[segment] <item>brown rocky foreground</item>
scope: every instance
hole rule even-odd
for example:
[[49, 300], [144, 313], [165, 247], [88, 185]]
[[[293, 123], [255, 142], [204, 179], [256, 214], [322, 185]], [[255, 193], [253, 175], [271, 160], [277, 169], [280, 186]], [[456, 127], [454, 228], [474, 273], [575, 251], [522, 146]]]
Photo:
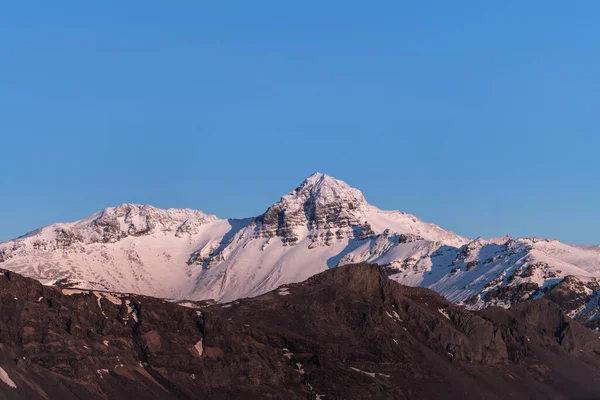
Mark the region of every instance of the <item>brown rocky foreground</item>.
[[296, 399], [432, 399], [479, 399], [600, 398], [600, 340], [598, 333], [564, 316], [556, 304], [543, 299], [521, 303], [509, 310], [491, 308], [476, 313], [454, 306], [430, 290], [403, 286], [389, 279], [379, 266], [360, 264], [331, 269], [304, 282], [286, 286], [261, 296], [225, 304], [196, 303], [184, 307], [164, 300], [141, 296], [44, 287], [38, 282], [4, 270], [0, 276], [0, 399], [162, 399], [181, 398], [200, 399], [251, 398]]

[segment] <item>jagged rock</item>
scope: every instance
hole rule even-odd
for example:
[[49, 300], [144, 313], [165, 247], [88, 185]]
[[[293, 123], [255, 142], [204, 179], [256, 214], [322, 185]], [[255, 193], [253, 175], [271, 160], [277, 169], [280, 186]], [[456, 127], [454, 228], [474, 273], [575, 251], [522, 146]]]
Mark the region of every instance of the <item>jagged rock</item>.
[[423, 238], [417, 235], [403, 233], [399, 235], [398, 239], [398, 243], [401, 244], [412, 243], [421, 240], [423, 240]]
[[[488, 290], [484, 296], [486, 304], [497, 305], [503, 305], [505, 306], [531, 299], [539, 290], [539, 286], [532, 282], [519, 283], [521, 284], [504, 286]], [[495, 285], [490, 285], [490, 287], [497, 285], [501, 281], [496, 281]]]
[[[334, 179], [326, 175], [317, 173], [311, 176], [277, 203], [273, 205], [262, 215], [257, 218], [258, 224], [255, 237], [260, 238], [281, 237], [282, 243], [293, 245], [298, 241], [297, 228], [304, 227], [316, 233], [318, 238], [320, 230], [328, 232], [335, 227], [337, 239], [343, 239], [353, 233], [352, 226], [365, 227], [360, 223], [361, 209], [366, 203], [360, 191], [352, 188], [343, 182]], [[324, 244], [330, 243], [330, 240], [325, 239]], [[372, 232], [369, 227], [365, 231]]]
[[548, 269], [548, 264], [544, 262], [539, 262], [537, 263], [529, 264], [521, 275], [523, 277], [529, 277], [533, 276], [536, 271], [540, 270], [544, 270]]
[[476, 261], [471, 261], [466, 264], [466, 271], [470, 271], [474, 269], [478, 265], [478, 261], [474, 260]]
[[8, 254], [8, 250], [4, 248], [0, 248], [0, 263], [3, 262], [4, 262], [9, 258]]

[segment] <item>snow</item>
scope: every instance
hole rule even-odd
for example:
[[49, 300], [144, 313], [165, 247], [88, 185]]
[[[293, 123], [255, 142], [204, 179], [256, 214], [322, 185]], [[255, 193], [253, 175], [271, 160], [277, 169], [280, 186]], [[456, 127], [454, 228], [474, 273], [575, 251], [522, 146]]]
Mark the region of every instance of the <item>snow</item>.
[[377, 374], [368, 372], [352, 367], [349, 368], [355, 371], [366, 375], [371, 377], [374, 378], [377, 376], [375, 375]]
[[203, 352], [203, 341], [201, 338], [195, 345], [194, 347], [200, 356], [202, 356]]
[[125, 300], [125, 306], [126, 304], [128, 314], [131, 314], [133, 318], [136, 323], [139, 322], [139, 315], [138, 311], [135, 306], [132, 306], [130, 300], [128, 299]]
[[1, 367], [0, 368], [0, 380], [12, 388], [15, 388], [16, 390], [17, 386], [16, 383], [11, 379], [5, 370]]
[[199, 307], [195, 304], [190, 302], [178, 302], [177, 304], [180, 306], [187, 308], [196, 308]]
[[[8, 248], [11, 256], [2, 267], [45, 281], [54, 282], [59, 279], [74, 280], [80, 289], [101, 289], [117, 292], [128, 292], [165, 297], [181, 298], [181, 284], [189, 279], [188, 274], [193, 267], [186, 265], [191, 253], [221, 239], [230, 230], [233, 223], [193, 210], [161, 210], [148, 206], [125, 205], [104, 210], [80, 221], [64, 224], [56, 224], [40, 229], [14, 241], [0, 244], [0, 250]], [[128, 222], [143, 230], [146, 223], [139, 215], [151, 215], [156, 225], [148, 234], [137, 236], [130, 235], [114, 241], [104, 242], [98, 238], [96, 221], [117, 215], [119, 227], [124, 230], [128, 228], [123, 210], [128, 207], [137, 207], [137, 216], [129, 216]], [[65, 249], [57, 247], [58, 228], [68, 230], [81, 239]], [[181, 226], [189, 226], [189, 232], [181, 233]]]
[[[223, 302], [259, 295], [289, 284], [303, 281], [311, 276], [337, 266], [357, 262], [369, 262], [388, 267], [393, 273], [390, 278], [407, 285], [427, 287], [438, 292], [451, 301], [459, 303], [498, 287], [533, 281], [541, 287], [550, 287], [569, 274], [585, 281], [600, 277], [600, 247], [577, 246], [545, 239], [504, 237], [471, 240], [402, 212], [381, 210], [367, 202], [360, 191], [326, 174], [314, 173], [272, 207], [298, 217], [289, 231], [297, 240], [294, 245], [289, 245], [267, 230], [260, 219], [223, 219], [191, 209], [160, 209], [145, 205], [127, 204], [102, 210], [80, 221], [54, 224], [37, 230], [10, 242], [0, 243], [0, 250], [6, 254], [3, 267], [45, 282], [64, 280], [78, 289], [62, 289], [68, 295], [92, 289], [99, 302], [102, 297], [120, 306], [121, 298], [109, 292], [126, 292], [180, 300], [194, 301], [212, 299]], [[310, 224], [304, 207], [309, 206], [339, 209], [341, 219], [369, 225], [373, 233], [364, 237], [353, 235], [356, 226], [340, 228], [327, 221], [324, 225]], [[535, 269], [530, 277], [521, 273], [535, 263], [546, 263], [549, 267]], [[291, 292], [282, 287], [276, 292], [284, 297]], [[473, 307], [484, 307], [487, 303], [481, 301]], [[180, 305], [195, 307], [191, 301]]]
[[99, 301], [103, 298], [107, 300], [116, 305], [120, 306], [122, 303], [121, 299], [119, 294], [107, 292], [102, 292], [94, 291], [93, 293], [97, 298], [98, 304], [101, 309], [101, 301]]
[[291, 358], [293, 355], [294, 354], [290, 352], [287, 348], [283, 348], [282, 350], [283, 352], [283, 356], [287, 358], [287, 359], [291, 359]]
[[87, 290], [73, 289], [62, 289], [63, 296], [64, 295], [69, 296], [73, 295], [82, 294], [89, 294], [89, 291]]
[[448, 319], [450, 319], [450, 317], [446, 310], [442, 308], [439, 308], [438, 311], [439, 312], [445, 317]]
[[99, 375], [102, 380], [103, 378], [103, 374], [109, 374], [109, 370], [107, 369], [101, 369], [97, 370], [97, 372]]
[[387, 316], [399, 322], [403, 322], [403, 321], [399, 316], [396, 311], [392, 311], [392, 313], [386, 311]]

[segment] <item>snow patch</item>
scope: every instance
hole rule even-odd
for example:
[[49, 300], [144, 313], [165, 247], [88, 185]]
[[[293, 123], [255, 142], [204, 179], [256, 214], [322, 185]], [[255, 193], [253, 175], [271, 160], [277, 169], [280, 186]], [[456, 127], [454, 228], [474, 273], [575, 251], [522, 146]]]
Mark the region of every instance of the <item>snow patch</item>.
[[376, 374], [365, 371], [352, 367], [349, 368], [355, 371], [366, 375], [371, 377], [374, 378], [376, 377]]
[[193, 303], [189, 302], [184, 302], [180, 303], [177, 303], [177, 305], [188, 308], [197, 308], [197, 305]]
[[287, 348], [283, 348], [282, 350], [284, 354], [282, 355], [288, 359], [292, 359], [291, 358], [293, 355], [294, 354], [290, 352]]
[[73, 289], [62, 289], [62, 291], [63, 295], [68, 296], [70, 296], [80, 294], [89, 294], [89, 291], [87, 290]]
[[17, 386], [13, 380], [12, 380], [4, 369], [0, 367], [0, 380], [2, 381], [9, 386], [16, 389], [18, 387]]
[[392, 313], [386, 311], [387, 316], [399, 322], [403, 322], [403, 320], [401, 319], [396, 311], [392, 311]]
[[201, 338], [195, 345], [194, 347], [200, 356], [202, 356], [203, 352], [203, 341]]
[[107, 369], [100, 369], [98, 370], [97, 371], [97, 372], [102, 380], [103, 378], [104, 380], [103, 375], [104, 374], [109, 374], [109, 370]]
[[439, 308], [438, 311], [445, 317], [450, 320], [450, 317], [446, 310], [442, 308]]
[[127, 308], [128, 314], [131, 314], [133, 318], [136, 323], [139, 322], [139, 313], [136, 307], [132, 305], [129, 299], [128, 298], [125, 302]]
[[119, 296], [113, 293], [107, 292], [102, 292], [94, 291], [93, 293], [97, 298], [99, 307], [102, 309], [100, 300], [103, 298], [107, 300], [116, 305], [121, 306], [122, 302]]

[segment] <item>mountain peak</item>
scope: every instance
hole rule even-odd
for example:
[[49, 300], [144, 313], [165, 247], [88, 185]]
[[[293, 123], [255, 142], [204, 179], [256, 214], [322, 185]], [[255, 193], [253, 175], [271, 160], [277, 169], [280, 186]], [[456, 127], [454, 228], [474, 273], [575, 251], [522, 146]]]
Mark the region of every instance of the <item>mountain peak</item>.
[[95, 219], [110, 215], [127, 219], [137, 215], [152, 218], [161, 218], [182, 219], [199, 218], [216, 219], [214, 215], [204, 213], [203, 211], [187, 208], [173, 208], [163, 209], [147, 204], [125, 203], [119, 205], [108, 207], [91, 216], [90, 218]]
[[309, 177], [304, 180], [303, 184], [315, 184], [319, 182], [330, 181], [328, 182], [335, 181], [340, 181], [335, 178], [331, 176], [324, 173], [318, 172], [312, 173]]
[[316, 171], [307, 178], [306, 180], [316, 180], [321, 179], [327, 177], [331, 177], [324, 173], [323, 173]]
[[[262, 237], [280, 236], [285, 244], [295, 244], [299, 240], [297, 229], [305, 226], [309, 231], [323, 229], [336, 229], [338, 238], [354, 235], [353, 227], [361, 225], [363, 219], [360, 212], [367, 204], [361, 192], [351, 187], [347, 183], [322, 173], [316, 172], [307, 178], [297, 187], [274, 204], [258, 219], [262, 224], [258, 234]], [[326, 243], [330, 244], [333, 237], [330, 233], [327, 237]]]
[[361, 191], [350, 186], [345, 182], [323, 173], [315, 172], [306, 179], [296, 188], [286, 196], [282, 197], [282, 201], [291, 200], [299, 198], [305, 201], [311, 200], [321, 205], [332, 202], [345, 204], [351, 208], [365, 204], [367, 204]]
[[465, 239], [449, 231], [445, 231], [436, 225], [424, 223], [413, 216], [398, 212], [383, 211], [367, 203], [361, 191], [350, 186], [345, 182], [323, 173], [316, 172], [311, 175], [297, 187], [274, 204], [262, 215], [256, 219], [260, 224], [256, 236], [270, 238], [276, 236], [281, 237], [285, 245], [296, 244], [307, 235], [311, 241], [309, 249], [322, 244], [328, 246], [347, 238], [362, 239], [373, 237], [384, 232], [409, 234], [417, 238], [432, 240], [444, 240], [461, 245], [465, 243]]

